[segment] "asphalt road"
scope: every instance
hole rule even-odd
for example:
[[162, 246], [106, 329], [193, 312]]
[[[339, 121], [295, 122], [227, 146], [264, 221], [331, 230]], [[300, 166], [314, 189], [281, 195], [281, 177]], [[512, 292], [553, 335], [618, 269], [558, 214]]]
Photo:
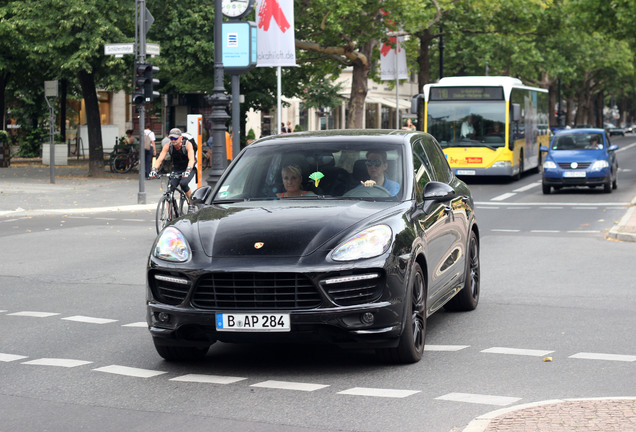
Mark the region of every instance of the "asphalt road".
[[481, 233], [482, 295], [478, 309], [468, 313], [438, 312], [428, 320], [427, 351], [421, 362], [403, 367], [380, 364], [370, 351], [343, 351], [332, 346], [215, 344], [203, 363], [169, 364], [157, 356], [144, 323], [144, 266], [154, 235], [154, 212], [147, 210], [129, 212], [0, 218], [0, 431], [74, 431], [78, 430], [137, 431], [157, 429], [201, 431], [460, 431], [475, 417], [503, 407], [551, 399], [633, 396], [636, 371], [634, 268], [636, 244], [606, 240], [606, 235], [636, 193], [636, 148], [628, 146], [635, 138], [614, 139], [624, 150], [618, 155], [621, 168], [618, 189], [610, 194], [578, 189], [542, 196], [538, 174], [527, 174], [519, 181], [468, 180], [476, 200]]

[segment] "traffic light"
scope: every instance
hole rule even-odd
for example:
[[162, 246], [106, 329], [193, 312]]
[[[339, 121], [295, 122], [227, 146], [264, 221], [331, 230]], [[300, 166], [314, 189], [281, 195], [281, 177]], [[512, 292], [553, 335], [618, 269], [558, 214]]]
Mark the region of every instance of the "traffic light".
[[137, 63], [135, 67], [135, 88], [133, 98], [134, 103], [141, 104], [150, 102], [155, 98], [159, 97], [159, 93], [154, 90], [154, 86], [158, 85], [160, 81], [152, 76], [159, 71], [158, 67], [145, 63]]

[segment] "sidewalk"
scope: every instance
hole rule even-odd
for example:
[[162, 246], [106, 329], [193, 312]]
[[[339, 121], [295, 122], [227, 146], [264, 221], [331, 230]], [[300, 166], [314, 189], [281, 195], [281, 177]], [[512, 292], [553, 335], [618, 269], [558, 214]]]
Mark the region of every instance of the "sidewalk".
[[636, 398], [618, 398], [576, 399], [554, 400], [515, 406], [491, 412], [481, 416], [472, 421], [462, 432], [608, 432], [636, 432]]

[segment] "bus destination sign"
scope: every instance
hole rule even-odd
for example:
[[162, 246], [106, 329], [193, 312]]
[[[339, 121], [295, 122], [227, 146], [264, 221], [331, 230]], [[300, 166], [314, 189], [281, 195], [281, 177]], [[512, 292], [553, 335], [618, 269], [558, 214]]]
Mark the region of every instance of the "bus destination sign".
[[471, 86], [469, 87], [431, 87], [429, 100], [504, 100], [503, 89], [502, 87], [483, 87]]

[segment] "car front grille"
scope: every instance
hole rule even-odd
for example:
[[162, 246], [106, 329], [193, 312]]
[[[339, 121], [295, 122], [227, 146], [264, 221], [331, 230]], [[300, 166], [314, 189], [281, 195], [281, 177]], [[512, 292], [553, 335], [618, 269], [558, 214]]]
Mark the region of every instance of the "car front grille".
[[586, 169], [592, 164], [589, 162], [578, 162], [576, 168], [572, 168], [570, 162], [566, 162], [568, 163], [560, 163], [558, 164], [560, 168], [565, 169]]
[[326, 292], [335, 303], [342, 306], [347, 306], [358, 305], [372, 302], [380, 298], [382, 286], [380, 282], [381, 275], [377, 273], [367, 273], [365, 274], [333, 277], [323, 280], [321, 283]]
[[191, 284], [189, 279], [179, 274], [163, 273], [156, 272], [149, 275], [149, 279], [151, 279], [151, 288], [155, 298], [162, 303], [173, 305], [181, 304], [185, 299], [190, 289]]
[[303, 275], [292, 273], [210, 273], [202, 276], [198, 282], [192, 300], [194, 306], [205, 309], [250, 310], [280, 310], [309, 309], [319, 307], [322, 300], [316, 288], [310, 279]]

